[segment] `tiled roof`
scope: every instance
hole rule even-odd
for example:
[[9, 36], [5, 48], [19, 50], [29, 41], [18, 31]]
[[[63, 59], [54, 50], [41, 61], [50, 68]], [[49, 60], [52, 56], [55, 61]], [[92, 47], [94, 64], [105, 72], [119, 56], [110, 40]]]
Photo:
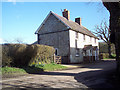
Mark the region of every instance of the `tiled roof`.
[[55, 16], [63, 22], [65, 22], [63, 23], [70, 27], [70, 29], [72, 29], [73, 30], [84, 34], [98, 39], [97, 37], [86, 28], [84, 26], [80, 25], [77, 23], [70, 20], [68, 20], [65, 18], [61, 16], [57, 15], [57, 14], [52, 12]]

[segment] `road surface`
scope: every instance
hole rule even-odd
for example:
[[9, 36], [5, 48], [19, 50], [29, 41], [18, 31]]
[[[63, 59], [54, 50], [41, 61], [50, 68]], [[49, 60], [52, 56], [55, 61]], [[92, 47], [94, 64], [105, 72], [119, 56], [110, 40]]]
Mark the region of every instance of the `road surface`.
[[47, 72], [40, 74], [32, 74], [25, 76], [20, 77], [18, 78], [14, 78], [4, 79], [2, 82], [2, 87], [3, 89], [12, 88], [24, 88], [29, 89], [44, 88], [113, 88], [113, 86], [109, 83], [107, 82], [107, 78], [108, 74], [115, 70], [116, 64], [115, 60], [105, 60], [107, 61], [103, 61], [89, 64], [82, 65], [78, 65], [81, 67], [77, 67], [66, 70], [57, 71]]

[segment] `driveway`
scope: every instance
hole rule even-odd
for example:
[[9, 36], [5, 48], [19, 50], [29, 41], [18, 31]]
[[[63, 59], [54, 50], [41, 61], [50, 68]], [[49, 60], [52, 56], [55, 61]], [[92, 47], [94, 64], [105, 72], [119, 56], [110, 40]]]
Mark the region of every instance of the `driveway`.
[[115, 60], [104, 60], [106, 61], [97, 62], [89, 64], [69, 65], [65, 65], [69, 67], [69, 69], [67, 70], [55, 71], [49, 72], [45, 72], [41, 74], [30, 74], [26, 76], [21, 76], [23, 77], [9, 79], [3, 80], [2, 84], [2, 88], [4, 89], [11, 88], [25, 88], [29, 89], [44, 88], [112, 88], [113, 86], [109, 83], [107, 81], [107, 76], [112, 72], [115, 70], [116, 64]]

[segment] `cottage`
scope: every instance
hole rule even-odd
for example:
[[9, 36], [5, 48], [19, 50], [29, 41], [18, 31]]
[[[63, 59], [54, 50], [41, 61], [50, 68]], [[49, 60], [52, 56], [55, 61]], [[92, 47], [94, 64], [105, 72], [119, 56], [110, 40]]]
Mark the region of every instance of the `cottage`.
[[75, 18], [75, 22], [71, 21], [70, 18], [70, 12], [66, 9], [64, 9], [63, 13], [62, 11], [63, 17], [58, 15], [55, 13], [51, 11], [50, 12], [42, 23], [39, 27], [35, 33], [36, 35], [37, 33], [37, 43], [40, 44], [52, 46], [54, 47], [56, 51], [55, 54], [59, 56], [62, 56], [62, 63], [79, 63], [87, 59], [86, 58], [86, 57], [90, 59], [94, 60], [98, 60], [98, 38], [93, 34], [86, 28], [81, 24], [81, 17]]

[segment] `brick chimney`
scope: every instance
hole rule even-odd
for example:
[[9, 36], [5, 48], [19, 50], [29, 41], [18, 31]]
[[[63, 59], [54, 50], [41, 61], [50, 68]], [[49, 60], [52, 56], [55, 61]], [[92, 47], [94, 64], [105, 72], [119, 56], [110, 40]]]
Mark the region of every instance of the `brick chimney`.
[[80, 26], [81, 24], [81, 18], [79, 17], [77, 18], [75, 18], [75, 22], [79, 24]]
[[64, 9], [63, 13], [62, 11], [63, 17], [64, 17], [68, 20], [70, 20], [70, 12], [66, 9]]

